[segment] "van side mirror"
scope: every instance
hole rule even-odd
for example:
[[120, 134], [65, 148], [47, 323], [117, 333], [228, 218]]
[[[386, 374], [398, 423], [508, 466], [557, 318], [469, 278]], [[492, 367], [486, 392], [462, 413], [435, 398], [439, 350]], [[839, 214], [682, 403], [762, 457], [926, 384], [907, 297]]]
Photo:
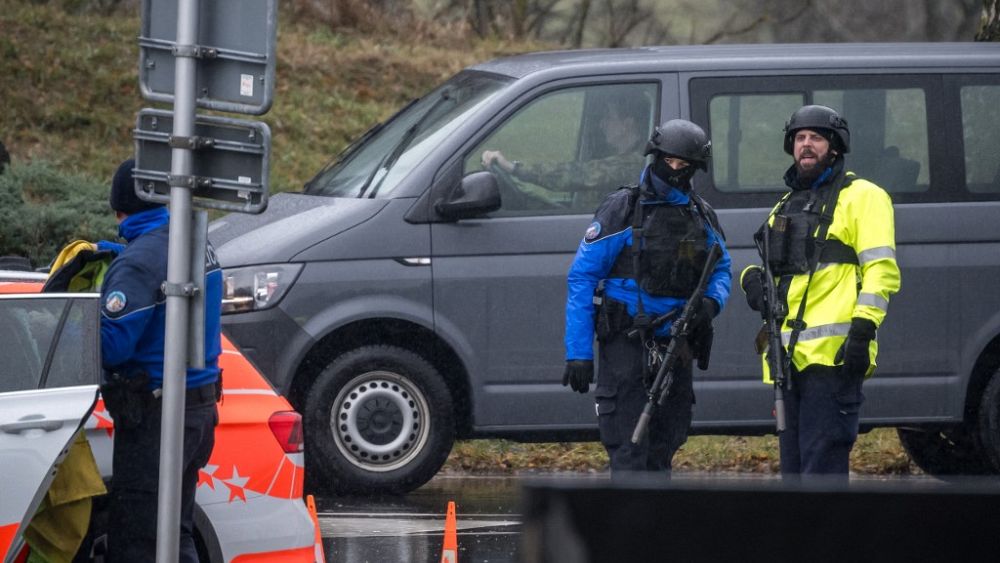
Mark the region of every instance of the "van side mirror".
[[435, 204], [435, 210], [444, 217], [455, 220], [481, 216], [487, 213], [498, 210], [501, 206], [501, 197], [496, 178], [489, 171], [478, 171], [463, 177], [460, 184], [450, 191], [447, 196]]

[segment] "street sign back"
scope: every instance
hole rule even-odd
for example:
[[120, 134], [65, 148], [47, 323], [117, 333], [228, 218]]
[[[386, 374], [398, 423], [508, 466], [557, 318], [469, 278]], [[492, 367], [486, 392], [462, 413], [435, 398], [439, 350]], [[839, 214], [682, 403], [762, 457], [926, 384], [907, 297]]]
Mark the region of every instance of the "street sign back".
[[[212, 0], [198, 3], [199, 19], [197, 45], [180, 47], [198, 58], [196, 85], [197, 106], [209, 109], [261, 116], [271, 108], [274, 92], [276, 54], [277, 0]], [[143, 96], [148, 100], [172, 103], [174, 95], [174, 74], [178, 11], [178, 0], [142, 0], [142, 23], [139, 41], [140, 49], [140, 85]]]
[[[141, 199], [165, 204], [170, 203], [170, 182], [183, 183], [192, 189], [192, 205], [197, 208], [216, 209], [247, 213], [262, 213], [267, 207], [270, 143], [270, 131], [266, 123], [220, 117], [198, 115], [195, 119], [195, 137], [181, 140], [171, 138], [174, 115], [169, 111], [144, 109], [139, 112], [134, 132], [136, 164], [133, 174], [137, 185], [137, 192]], [[191, 170], [189, 176], [182, 178], [171, 178], [172, 143], [192, 149]]]

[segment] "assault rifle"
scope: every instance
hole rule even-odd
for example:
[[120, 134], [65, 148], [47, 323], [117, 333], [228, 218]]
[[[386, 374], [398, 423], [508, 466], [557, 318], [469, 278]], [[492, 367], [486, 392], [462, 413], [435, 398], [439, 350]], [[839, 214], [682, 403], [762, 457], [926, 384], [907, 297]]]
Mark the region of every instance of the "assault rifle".
[[[776, 422], [776, 430], [779, 434], [786, 429], [786, 419], [784, 399], [783, 394], [789, 383], [788, 374], [790, 366], [788, 358], [784, 351], [781, 339], [779, 320], [787, 316], [787, 312], [779, 302], [770, 265], [769, 244], [769, 228], [765, 225], [761, 239], [757, 241], [758, 250], [763, 259], [764, 267], [763, 279], [764, 285], [764, 309], [761, 313], [764, 320], [764, 326], [762, 331], [766, 336], [766, 344], [763, 350], [758, 349], [758, 353], [766, 353], [769, 371], [774, 383], [774, 407]], [[758, 338], [758, 348], [761, 348], [760, 338]]]
[[[716, 242], [710, 249], [697, 286], [687, 301], [680, 314], [672, 324], [667, 345], [654, 380], [648, 391], [648, 400], [635, 426], [631, 440], [632, 444], [637, 444], [643, 439], [654, 411], [659, 406], [664, 404], [671, 388], [676, 365], [682, 346], [689, 346], [688, 341], [691, 322], [701, 304], [710, 276], [721, 253], [721, 246]], [[655, 319], [652, 324], [655, 328], [674, 315], [672, 311]]]

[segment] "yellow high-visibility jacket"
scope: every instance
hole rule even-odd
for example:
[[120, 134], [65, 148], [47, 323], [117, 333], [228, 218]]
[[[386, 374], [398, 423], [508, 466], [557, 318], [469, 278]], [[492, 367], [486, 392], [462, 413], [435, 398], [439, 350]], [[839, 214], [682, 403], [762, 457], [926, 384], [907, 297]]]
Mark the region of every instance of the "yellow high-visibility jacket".
[[[811, 365], [835, 366], [834, 357], [846, 338], [853, 317], [869, 319], [879, 327], [886, 316], [890, 297], [900, 289], [900, 274], [895, 255], [894, 213], [890, 197], [882, 188], [849, 172], [839, 195], [826, 240], [835, 238], [854, 249], [860, 265], [841, 263], [819, 263], [811, 281], [803, 318], [806, 328], [800, 332], [791, 362], [800, 371]], [[792, 330], [787, 322], [796, 318], [809, 275], [805, 273], [793, 276], [787, 294], [788, 315], [781, 327], [781, 336], [786, 352]], [[866, 377], [870, 377], [875, 369], [878, 344], [874, 339], [869, 346], [870, 364]], [[772, 383], [766, 359], [763, 358], [764, 382]], [[773, 216], [785, 198], [781, 199], [772, 212], [768, 223], [773, 222]]]

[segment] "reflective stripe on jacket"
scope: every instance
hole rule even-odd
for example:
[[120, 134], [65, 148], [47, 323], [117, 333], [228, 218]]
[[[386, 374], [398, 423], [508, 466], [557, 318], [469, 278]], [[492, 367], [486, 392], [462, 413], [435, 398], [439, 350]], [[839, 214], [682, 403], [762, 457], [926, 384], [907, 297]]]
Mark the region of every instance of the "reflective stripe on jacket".
[[[850, 182], [839, 195], [827, 237], [837, 239], [854, 249], [858, 256], [859, 265], [839, 263], [819, 263], [811, 281], [803, 318], [806, 328], [800, 332], [792, 361], [799, 371], [811, 365], [835, 366], [834, 357], [846, 338], [853, 317], [865, 318], [880, 326], [886, 315], [890, 297], [900, 289], [900, 274], [895, 255], [894, 213], [890, 196], [877, 185], [848, 173], [846, 181]], [[787, 322], [796, 318], [809, 275], [793, 275], [787, 294], [788, 316], [781, 328], [781, 335], [786, 351], [792, 331]], [[870, 366], [866, 376], [873, 374], [877, 352], [877, 341], [873, 340], [869, 346]], [[764, 381], [771, 383], [766, 358], [763, 362]]]

